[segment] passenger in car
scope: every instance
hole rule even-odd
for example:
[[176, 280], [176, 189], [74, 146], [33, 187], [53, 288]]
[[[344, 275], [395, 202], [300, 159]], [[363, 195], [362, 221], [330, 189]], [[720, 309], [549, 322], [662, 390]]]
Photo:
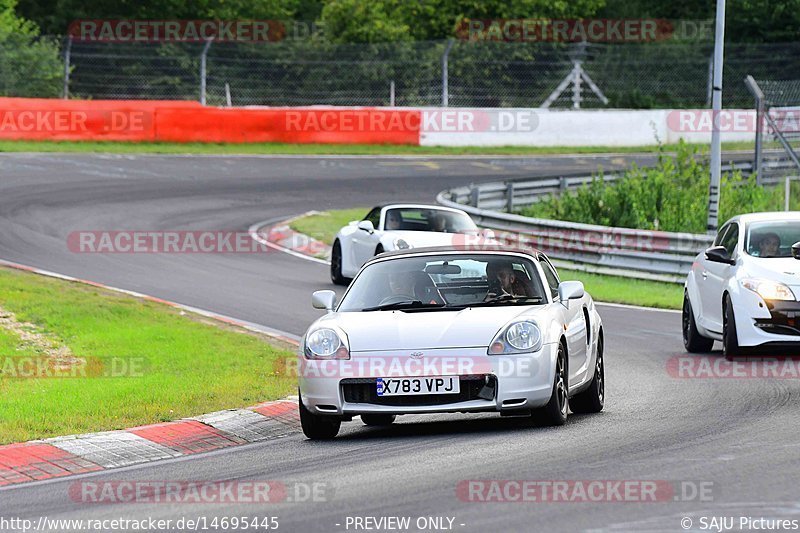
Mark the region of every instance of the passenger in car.
[[508, 262], [501, 262], [487, 264], [487, 278], [489, 282], [489, 289], [486, 297], [486, 301], [500, 296], [509, 295], [519, 297], [530, 297], [534, 296], [533, 292], [529, 284], [521, 278], [521, 273], [517, 273], [513, 268], [512, 264]]

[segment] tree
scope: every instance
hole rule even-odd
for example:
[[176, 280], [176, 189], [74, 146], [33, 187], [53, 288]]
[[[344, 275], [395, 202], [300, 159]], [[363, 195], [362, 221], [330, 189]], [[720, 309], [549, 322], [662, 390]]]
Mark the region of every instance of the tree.
[[0, 0], [0, 94], [7, 96], [30, 96], [51, 97], [59, 94], [63, 72], [63, 64], [61, 60], [57, 41], [50, 39], [43, 39], [38, 36], [39, 30], [36, 24], [18, 16], [15, 11], [16, 0]]

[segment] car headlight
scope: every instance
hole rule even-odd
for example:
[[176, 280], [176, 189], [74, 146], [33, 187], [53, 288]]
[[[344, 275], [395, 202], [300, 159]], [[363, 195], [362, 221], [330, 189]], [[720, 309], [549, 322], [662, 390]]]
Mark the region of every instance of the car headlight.
[[489, 345], [488, 354], [495, 355], [534, 352], [539, 350], [542, 345], [542, 338], [541, 331], [535, 322], [528, 320], [524, 320], [511, 323], [499, 331]]
[[742, 286], [758, 294], [765, 300], [784, 300], [793, 301], [797, 299], [791, 289], [786, 285], [782, 283], [768, 280], [758, 279], [743, 279], [741, 282]]
[[394, 246], [396, 250], [409, 249], [413, 247], [406, 241], [402, 238], [396, 238], [394, 241]]
[[330, 328], [320, 328], [308, 334], [305, 340], [304, 347], [304, 353], [307, 359], [350, 359], [350, 353], [347, 338], [343, 331]]

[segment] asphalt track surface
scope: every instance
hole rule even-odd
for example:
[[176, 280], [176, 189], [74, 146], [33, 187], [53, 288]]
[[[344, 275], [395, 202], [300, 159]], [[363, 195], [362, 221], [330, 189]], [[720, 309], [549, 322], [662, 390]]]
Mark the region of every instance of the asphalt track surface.
[[[679, 314], [600, 306], [606, 333], [607, 409], [599, 415], [571, 416], [565, 428], [534, 428], [495, 415], [407, 416], [388, 429], [367, 428], [357, 421], [343, 425], [340, 437], [331, 442], [309, 442], [300, 435], [174, 460], [0, 490], [0, 516], [30, 518], [165, 518], [229, 516], [278, 516], [281, 531], [345, 531], [347, 516], [447, 516], [455, 518], [453, 531], [682, 531], [681, 518], [690, 517], [698, 531], [701, 516], [800, 517], [797, 488], [800, 472], [797, 405], [800, 398], [800, 379], [675, 379], [666, 371], [668, 358], [682, 354]], [[209, 255], [74, 254], [66, 248], [66, 235], [76, 230], [246, 230], [253, 222], [290, 216], [308, 210], [368, 205], [385, 201], [430, 201], [442, 188], [506, 176], [525, 176], [620, 167], [634, 161], [648, 165], [653, 156], [478, 158], [212, 157], [11, 154], [0, 156], [0, 258], [145, 293], [298, 334], [320, 313], [310, 308], [310, 292], [330, 286], [326, 267], [281, 253]], [[98, 481], [183, 480], [288, 480], [329, 483], [328, 502], [257, 505], [141, 504], [94, 505], [75, 503], [67, 492], [76, 479]], [[475, 479], [554, 480], [659, 480], [713, 483], [713, 501], [667, 501], [652, 503], [474, 503], [462, 501], [455, 495], [458, 481]], [[720, 357], [718, 352], [703, 357], [713, 362]]]

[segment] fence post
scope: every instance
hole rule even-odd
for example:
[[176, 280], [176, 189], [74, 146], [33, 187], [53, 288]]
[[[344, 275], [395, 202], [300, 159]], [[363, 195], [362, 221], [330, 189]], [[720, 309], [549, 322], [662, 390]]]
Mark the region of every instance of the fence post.
[[200, 104], [206, 106], [206, 94], [207, 72], [207, 54], [212, 42], [212, 39], [207, 39], [200, 58]]
[[470, 185], [469, 198], [469, 205], [477, 208], [479, 207], [480, 191], [478, 187], [474, 185]]
[[69, 99], [70, 68], [71, 70], [71, 56], [72, 36], [70, 35], [67, 41], [64, 56], [64, 69], [63, 84], [62, 99]]
[[755, 152], [753, 166], [753, 170], [756, 174], [757, 185], [763, 184], [762, 170], [763, 140], [763, 133], [765, 105], [765, 98], [764, 94], [752, 76], [748, 75], [745, 79], [745, 84], [755, 99], [756, 115]]
[[390, 84], [390, 107], [395, 107], [395, 81], [391, 79]]
[[230, 89], [230, 85], [227, 81], [225, 84], [225, 89], [226, 103], [227, 107], [232, 107], [232, 101]]
[[506, 184], [506, 210], [509, 214], [513, 212], [514, 187], [514, 182], [508, 181]]
[[452, 38], [448, 40], [442, 59], [442, 107], [448, 107], [449, 103], [449, 82], [448, 75], [449, 63], [448, 65], [449, 54], [454, 43], [454, 39]]

